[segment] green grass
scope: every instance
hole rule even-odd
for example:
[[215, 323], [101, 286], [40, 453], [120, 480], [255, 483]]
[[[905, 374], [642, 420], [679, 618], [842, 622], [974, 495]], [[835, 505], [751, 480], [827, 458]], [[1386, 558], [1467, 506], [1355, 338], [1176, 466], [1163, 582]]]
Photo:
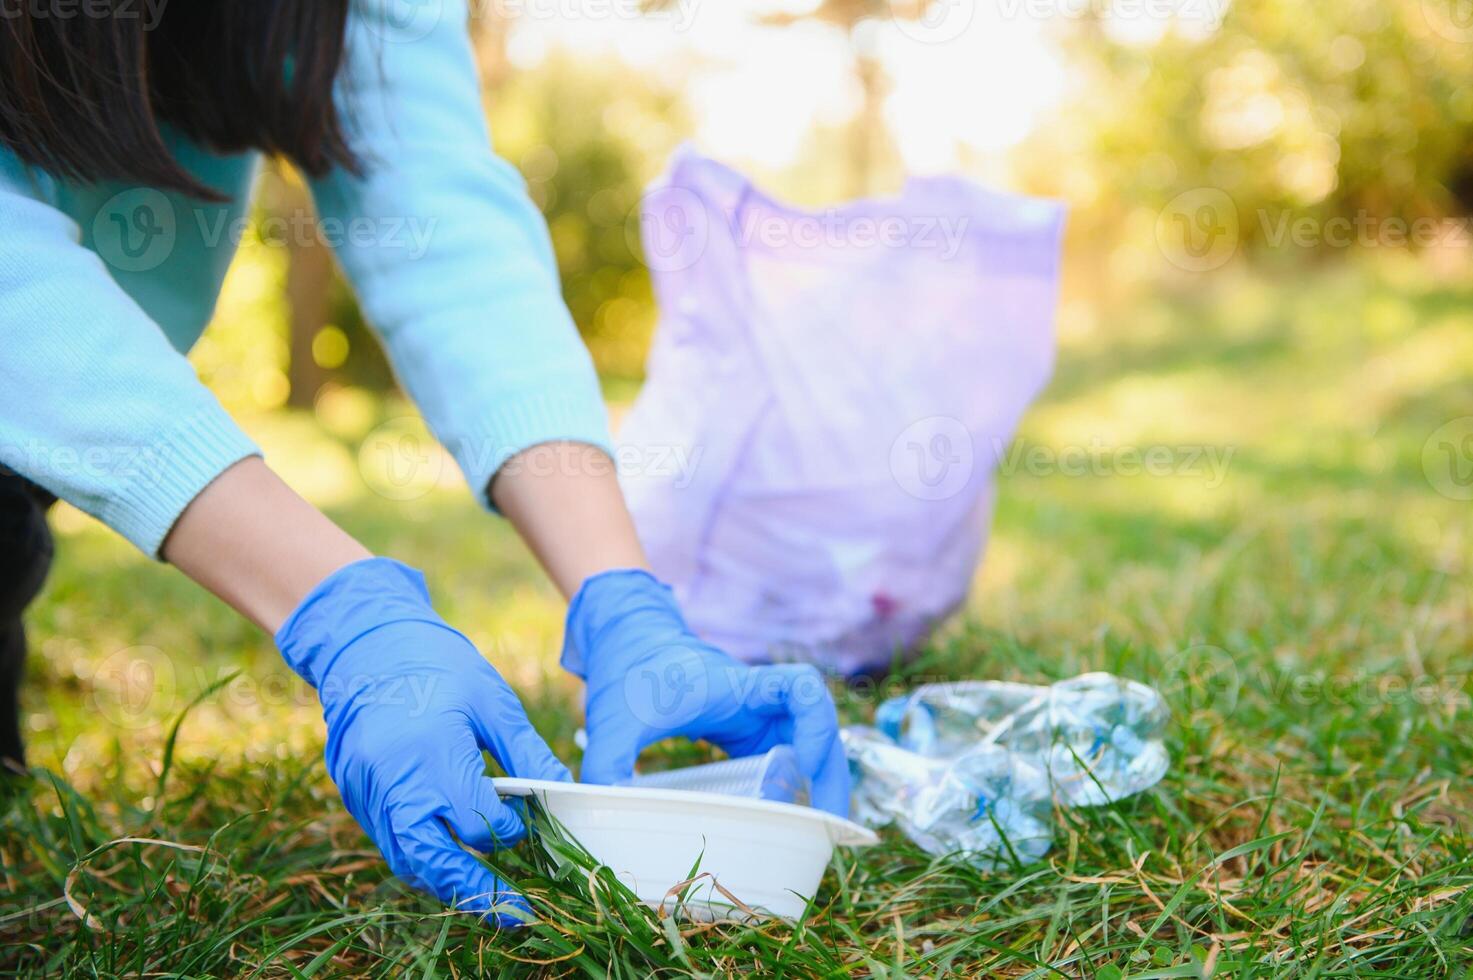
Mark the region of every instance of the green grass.
[[[150, 564], [72, 513], [60, 513], [61, 561], [31, 620], [37, 644], [25, 693], [35, 778], [11, 789], [0, 824], [0, 968], [21, 973], [463, 976], [517, 970], [544, 976], [731, 974], [926, 976], [1463, 976], [1473, 958], [1473, 851], [1470, 840], [1473, 507], [1434, 489], [1447, 484], [1426, 444], [1438, 427], [1473, 410], [1473, 289], [1432, 280], [1410, 265], [1347, 265], [1286, 281], [1219, 274], [1211, 290], [1158, 298], [1109, 315], [1069, 307], [1058, 377], [1025, 426], [1021, 445], [1111, 457], [1080, 477], [1021, 455], [1003, 476], [994, 534], [973, 605], [915, 662], [880, 687], [839, 692], [846, 717], [866, 720], [876, 697], [920, 679], [986, 676], [1039, 682], [1102, 668], [1157, 684], [1172, 702], [1172, 770], [1158, 788], [1108, 808], [1057, 812], [1057, 846], [1043, 863], [992, 873], [924, 854], [891, 831], [880, 847], [839, 857], [803, 923], [755, 926], [681, 924], [635, 906], [608, 875], [526, 845], [492, 859], [546, 914], [546, 924], [499, 935], [394, 883], [339, 803], [320, 763], [321, 726], [310, 694], [278, 663], [268, 641], [168, 569]], [[352, 462], [353, 434], [329, 441], [304, 418], [275, 418], [258, 426], [272, 453], [371, 546], [427, 568], [439, 602], [519, 688], [557, 752], [573, 759], [577, 688], [555, 670], [560, 608], [518, 543], [454, 491], [396, 504], [364, 492]], [[1172, 447], [1170, 475], [1132, 475], [1122, 448]], [[1188, 465], [1192, 448], [1231, 451], [1225, 475]]]

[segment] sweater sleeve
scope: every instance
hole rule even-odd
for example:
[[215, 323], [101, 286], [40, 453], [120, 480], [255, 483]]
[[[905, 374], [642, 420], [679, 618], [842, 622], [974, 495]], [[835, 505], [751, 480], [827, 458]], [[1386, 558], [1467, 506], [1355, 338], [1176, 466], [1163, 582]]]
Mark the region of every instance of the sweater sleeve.
[[152, 320], [114, 281], [98, 255], [80, 244], [80, 230], [72, 219], [0, 174], [0, 463], [103, 521], [153, 557], [180, 514], [203, 488], [233, 463], [258, 452]]
[[563, 303], [549, 234], [517, 171], [492, 153], [468, 31], [466, 0], [420, 4], [408, 18], [393, 0], [358, 0], [349, 29], [347, 62], [340, 99], [352, 146], [366, 165], [363, 178], [339, 170], [312, 184], [323, 228], [388, 352], [396, 373], [483, 503], [490, 479], [508, 458], [529, 446], [564, 439], [611, 449], [606, 413], [592, 362]]

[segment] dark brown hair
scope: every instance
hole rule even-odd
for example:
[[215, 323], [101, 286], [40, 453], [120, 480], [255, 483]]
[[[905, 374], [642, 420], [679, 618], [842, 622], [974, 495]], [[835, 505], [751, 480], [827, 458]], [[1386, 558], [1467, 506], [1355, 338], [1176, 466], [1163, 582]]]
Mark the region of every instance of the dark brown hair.
[[334, 82], [341, 71], [349, 0], [94, 0], [49, 10], [43, 0], [0, 12], [0, 142], [23, 161], [61, 177], [88, 182], [115, 179], [180, 191], [211, 201], [222, 196], [190, 175], [168, 149], [160, 126], [168, 125], [217, 153], [257, 149], [283, 156], [314, 177], [336, 166], [359, 170], [333, 100]]

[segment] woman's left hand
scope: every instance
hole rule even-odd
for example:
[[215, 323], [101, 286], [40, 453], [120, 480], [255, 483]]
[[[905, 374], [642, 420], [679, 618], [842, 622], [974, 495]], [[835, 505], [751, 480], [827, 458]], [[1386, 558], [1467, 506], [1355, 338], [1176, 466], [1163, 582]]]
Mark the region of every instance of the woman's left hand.
[[674, 736], [708, 740], [735, 758], [758, 754], [780, 744], [792, 744], [801, 770], [812, 780], [813, 805], [845, 817], [849, 806], [849, 771], [839, 737], [836, 709], [822, 675], [811, 665], [746, 666], [696, 637], [684, 622], [670, 589], [645, 571], [621, 570], [598, 574], [585, 581], [570, 605], [563, 664], [586, 680], [586, 725], [588, 740], [582, 770], [584, 782], [611, 784], [631, 777], [639, 752], [649, 744]]

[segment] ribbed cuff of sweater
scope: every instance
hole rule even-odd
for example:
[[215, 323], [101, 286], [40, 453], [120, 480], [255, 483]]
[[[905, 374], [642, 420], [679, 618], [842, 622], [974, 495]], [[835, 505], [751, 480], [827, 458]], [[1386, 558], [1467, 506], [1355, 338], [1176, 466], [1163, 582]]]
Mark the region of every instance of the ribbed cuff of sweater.
[[531, 447], [552, 442], [571, 442], [591, 445], [614, 457], [614, 452], [606, 408], [596, 385], [576, 384], [565, 390], [557, 390], [516, 398], [505, 398], [477, 416], [477, 424], [463, 434], [447, 440], [447, 446], [456, 459], [473, 492], [485, 506], [494, 508], [488, 495], [490, 481], [512, 457]]
[[150, 446], [142, 447], [134, 471], [98, 517], [146, 553], [156, 557], [178, 518], [199, 493], [234, 463], [261, 452], [219, 405], [210, 404], [161, 434]]

